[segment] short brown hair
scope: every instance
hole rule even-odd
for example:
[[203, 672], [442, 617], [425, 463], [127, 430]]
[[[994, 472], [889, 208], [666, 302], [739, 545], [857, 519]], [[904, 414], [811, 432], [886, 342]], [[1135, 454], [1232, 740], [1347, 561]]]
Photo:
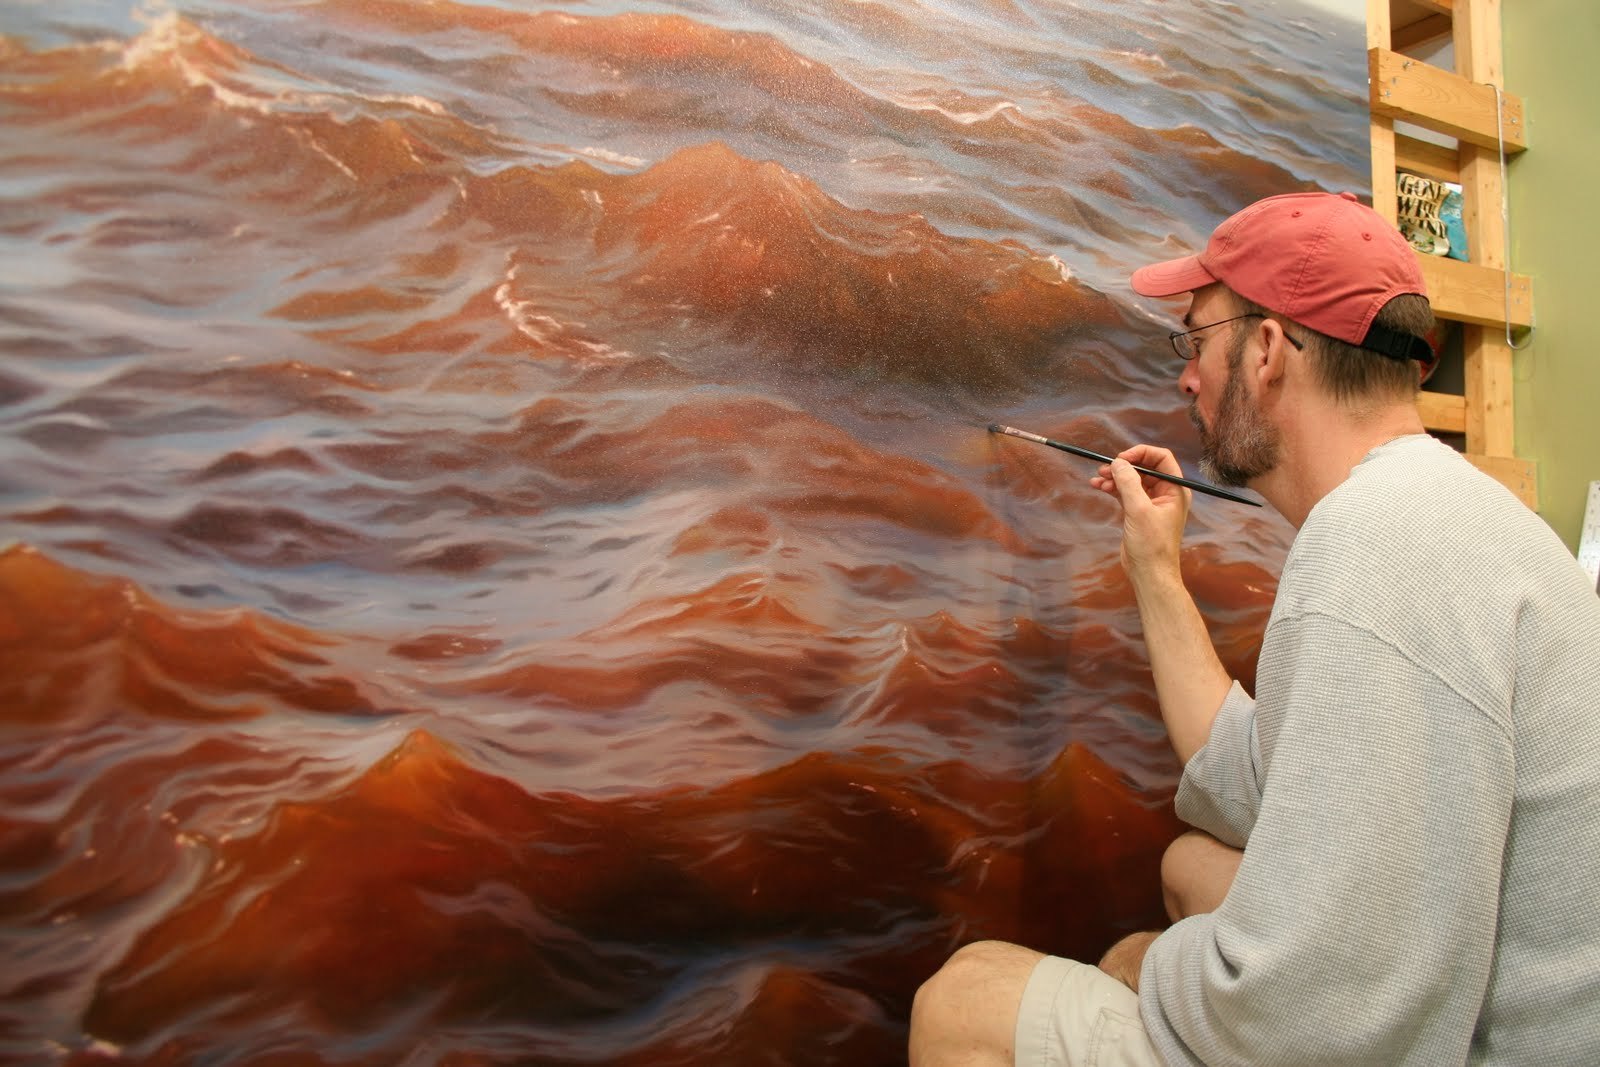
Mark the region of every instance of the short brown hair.
[[[1416, 360], [1395, 358], [1336, 339], [1289, 320], [1267, 308], [1233, 293], [1241, 314], [1256, 314], [1277, 319], [1295, 327], [1297, 339], [1303, 341], [1316, 381], [1339, 401], [1388, 400], [1413, 398], [1420, 387], [1421, 367]], [[1374, 317], [1373, 325], [1425, 339], [1434, 328], [1435, 320], [1428, 298], [1417, 294], [1400, 294], [1389, 300]]]

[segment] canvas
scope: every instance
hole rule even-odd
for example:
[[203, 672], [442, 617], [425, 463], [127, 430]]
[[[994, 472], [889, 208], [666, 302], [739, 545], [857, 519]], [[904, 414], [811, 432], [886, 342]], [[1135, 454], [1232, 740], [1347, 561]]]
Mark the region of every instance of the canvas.
[[[1108, 453], [1140, 441], [1172, 445], [1191, 471], [1195, 449], [1166, 336], [1182, 308], [1130, 293], [1133, 267], [1195, 249], [1220, 219], [1260, 195], [1367, 188], [1362, 5], [1134, 0], [529, 2], [28, 0], [0, 10], [0, 952], [5, 960], [0, 1055], [13, 1061], [256, 1064], [872, 1064], [901, 1062], [912, 992], [961, 943], [995, 937], [1090, 960], [1123, 933], [1161, 923], [1157, 872], [1176, 782], [1119, 553], [1115, 505], [1089, 488], [1092, 463], [984, 430], [996, 421]], [[1247, 684], [1290, 529], [1269, 512], [1197, 497], [1184, 568], [1229, 667]]]

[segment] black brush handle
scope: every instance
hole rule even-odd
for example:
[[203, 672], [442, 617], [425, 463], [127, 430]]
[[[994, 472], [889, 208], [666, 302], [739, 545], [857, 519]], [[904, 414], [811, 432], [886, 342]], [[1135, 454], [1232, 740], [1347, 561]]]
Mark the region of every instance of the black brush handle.
[[[1148, 476], [1182, 486], [1201, 493], [1252, 506], [1261, 507], [1260, 503], [1203, 482], [1131, 464], [1136, 471]], [[1113, 463], [1113, 457], [1000, 424], [990, 424], [988, 428], [992, 432], [1017, 437], [1055, 448], [1085, 458], [1108, 464]]]

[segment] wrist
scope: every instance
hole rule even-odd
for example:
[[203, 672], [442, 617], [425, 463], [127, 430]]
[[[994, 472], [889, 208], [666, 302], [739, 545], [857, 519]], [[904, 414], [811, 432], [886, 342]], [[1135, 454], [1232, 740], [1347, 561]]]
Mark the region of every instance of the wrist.
[[1183, 580], [1178, 555], [1135, 562], [1125, 562], [1124, 567], [1136, 596], [1142, 601], [1164, 600], [1178, 595], [1187, 596], [1187, 590]]

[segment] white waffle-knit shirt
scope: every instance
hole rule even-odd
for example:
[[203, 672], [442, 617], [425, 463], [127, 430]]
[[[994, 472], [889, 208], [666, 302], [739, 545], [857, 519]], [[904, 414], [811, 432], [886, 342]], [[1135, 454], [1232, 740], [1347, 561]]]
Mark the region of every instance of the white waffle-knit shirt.
[[1218, 911], [1177, 922], [1151, 946], [1141, 972], [1141, 1013], [1155, 1048], [1169, 1064], [1320, 1065], [1600, 1065], [1600, 600], [1565, 546], [1537, 516], [1447, 446], [1418, 434], [1376, 448], [1307, 517], [1286, 562], [1260, 656], [1255, 701], [1236, 684], [1219, 711], [1207, 744], [1185, 767], [1176, 803], [1181, 818], [1246, 852], [1234, 885]]

